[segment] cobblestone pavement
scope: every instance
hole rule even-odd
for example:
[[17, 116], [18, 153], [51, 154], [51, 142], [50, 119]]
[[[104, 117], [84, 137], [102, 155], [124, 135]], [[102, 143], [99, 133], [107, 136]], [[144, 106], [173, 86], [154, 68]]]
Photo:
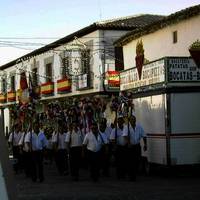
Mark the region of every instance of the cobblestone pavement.
[[23, 174], [16, 175], [17, 186], [18, 192], [18, 199], [21, 200], [90, 200], [200, 200], [200, 176], [189, 175], [185, 173], [180, 175], [174, 175], [169, 176], [163, 172], [163, 174], [156, 174], [149, 176], [139, 175], [136, 182], [130, 182], [127, 180], [118, 181], [114, 176], [114, 170], [111, 178], [101, 178], [99, 182], [93, 183], [89, 178], [88, 172], [83, 170], [81, 172], [81, 177], [79, 182], [75, 182], [71, 181], [69, 176], [59, 176], [56, 171], [54, 166], [49, 166], [45, 165], [45, 181], [42, 183], [32, 183], [30, 179], [25, 178]]

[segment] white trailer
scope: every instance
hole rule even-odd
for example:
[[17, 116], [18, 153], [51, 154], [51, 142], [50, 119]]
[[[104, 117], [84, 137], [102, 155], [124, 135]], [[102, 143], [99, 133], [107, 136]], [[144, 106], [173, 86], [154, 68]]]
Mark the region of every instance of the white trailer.
[[127, 90], [133, 92], [133, 101], [135, 105], [135, 112], [137, 119], [142, 125], [147, 134], [147, 140], [148, 148], [147, 152], [143, 152], [143, 156], [147, 157], [148, 162], [163, 165], [177, 165], [200, 164], [200, 68], [198, 68], [191, 58], [185, 57], [166, 57], [143, 66], [141, 81], [138, 79], [137, 70], [135, 67], [121, 72], [120, 77], [121, 85], [119, 89], [123, 91]]

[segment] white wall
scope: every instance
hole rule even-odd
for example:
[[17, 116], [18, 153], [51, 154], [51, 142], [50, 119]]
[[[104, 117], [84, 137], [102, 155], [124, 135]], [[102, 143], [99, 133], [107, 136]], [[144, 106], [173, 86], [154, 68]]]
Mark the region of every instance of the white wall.
[[166, 95], [164, 94], [160, 94], [162, 95], [157, 95], [139, 98], [137, 98], [133, 100], [135, 108], [135, 112], [137, 119], [137, 121], [141, 123], [146, 133], [160, 134], [164, 134], [165, 132], [165, 99]]
[[[42, 99], [51, 99], [61, 97], [66, 97], [74, 95], [79, 95], [90, 94], [96, 92], [103, 91], [102, 81], [101, 76], [101, 72], [102, 74], [105, 64], [106, 68], [105, 71], [110, 70], [114, 70], [115, 68], [114, 51], [113, 42], [120, 37], [128, 31], [106, 30], [97, 30], [93, 32], [83, 36], [77, 40], [73, 40], [58, 47], [54, 49], [54, 51], [51, 50], [30, 58], [25, 61], [16, 64], [4, 70], [6, 71], [8, 83], [8, 92], [10, 89], [10, 80], [9, 76], [11, 72], [16, 73], [15, 86], [16, 84], [16, 90], [20, 88], [20, 70], [18, 69], [23, 69], [25, 67], [27, 79], [28, 82], [29, 72], [30, 72], [34, 62], [39, 62], [38, 68], [39, 78], [39, 84], [46, 83], [44, 60], [49, 57], [53, 56], [53, 80], [55, 84], [54, 87], [54, 95], [49, 97], [42, 97]], [[89, 44], [90, 54], [91, 54], [90, 65], [90, 69], [94, 75], [93, 88], [81, 91], [76, 91], [76, 85], [72, 83], [72, 92], [64, 94], [57, 94], [56, 85], [57, 80], [61, 79], [61, 72], [60, 68], [61, 66], [59, 54], [66, 48], [70, 48], [76, 43], [79, 45], [84, 43]], [[72, 61], [72, 68], [77, 67], [81, 61], [80, 55], [77, 51], [72, 54], [72, 57], [77, 57], [78, 63], [75, 63], [73, 58]], [[5, 126], [9, 126], [9, 114], [8, 109], [5, 113]]]
[[[192, 43], [198, 39], [200, 39], [200, 29], [199, 31], [200, 23], [200, 15], [195, 17], [185, 20], [176, 24], [171, 25], [152, 33], [147, 35], [145, 35], [137, 39], [132, 41], [124, 46], [123, 47], [124, 59], [124, 63], [125, 69], [135, 67], [136, 45], [138, 40], [142, 39], [143, 42], [145, 58], [151, 61], [167, 56], [188, 56], [190, 55], [188, 49], [188, 48]], [[177, 31], [178, 33], [178, 42], [174, 44], [173, 43], [173, 39], [172, 35], [173, 31]]]
[[175, 134], [182, 133], [200, 133], [200, 108], [199, 104], [200, 100], [200, 93], [174, 93], [176, 94], [171, 94], [171, 128], [172, 134], [175, 133]]
[[[165, 101], [166, 95], [164, 94], [160, 94], [162, 95], [156, 95], [134, 99], [133, 101], [135, 106], [135, 113], [137, 120], [137, 122], [141, 124], [147, 134], [151, 134], [154, 136], [147, 136], [147, 143], [148, 147], [147, 152], [142, 152], [142, 155], [147, 157], [149, 162], [162, 164], [166, 164], [167, 163], [166, 154], [166, 138], [164, 137], [165, 131]], [[164, 136], [159, 136], [162, 135]]]
[[[98, 30], [83, 36], [77, 39], [78, 40], [73, 40], [54, 49], [54, 51], [50, 50], [34, 57], [30, 58], [25, 61], [21, 62], [10, 67], [5, 70], [7, 74], [8, 83], [8, 92], [10, 89], [10, 79], [8, 79], [10, 73], [12, 72], [16, 73], [16, 90], [20, 88], [19, 84], [20, 80], [20, 73], [19, 69], [23, 69], [24, 67], [27, 71], [26, 75], [28, 81], [28, 72], [31, 71], [31, 66], [33, 65], [34, 61], [39, 62], [39, 66], [38, 73], [42, 76], [39, 76], [39, 85], [46, 82], [45, 76], [45, 72], [44, 59], [52, 56], [54, 57], [53, 62], [53, 80], [55, 83], [55, 96], [59, 97], [64, 96], [78, 95], [83, 94], [97, 92], [103, 90], [101, 76], [104, 70], [104, 65], [106, 66], [104, 71], [111, 70], [115, 69], [114, 49], [113, 44], [114, 41], [126, 33], [128, 31], [104, 30]], [[64, 95], [57, 94], [56, 89], [56, 81], [61, 78], [60, 69], [61, 65], [59, 55], [65, 48], [72, 48], [72, 45], [77, 44], [79, 45], [84, 43], [89, 44], [90, 54], [91, 54], [90, 65], [90, 69], [94, 74], [93, 88], [88, 90], [80, 91], [76, 91], [76, 85], [72, 83], [72, 92]], [[78, 68], [81, 63], [80, 52], [74, 51], [72, 54], [73, 59], [72, 60], [72, 69]], [[74, 59], [76, 56], [77, 58], [75, 63]]]

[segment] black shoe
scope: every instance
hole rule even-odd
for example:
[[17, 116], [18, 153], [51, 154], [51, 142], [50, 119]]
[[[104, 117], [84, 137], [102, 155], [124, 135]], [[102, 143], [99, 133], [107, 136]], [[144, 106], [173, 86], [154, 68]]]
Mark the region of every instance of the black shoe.
[[70, 172], [66, 171], [62, 174], [65, 176], [69, 175], [69, 173]]
[[131, 182], [135, 182], [136, 181], [136, 177], [130, 177], [129, 180]]
[[44, 182], [44, 178], [40, 179], [39, 180], [40, 183]]
[[79, 181], [79, 177], [73, 177], [72, 179], [73, 181], [78, 182]]
[[94, 181], [92, 182], [96, 182], [95, 183], [99, 181], [99, 180], [100, 179], [96, 178], [91, 179]]
[[34, 178], [33, 180], [32, 178], [32, 182], [36, 182], [38, 180]]

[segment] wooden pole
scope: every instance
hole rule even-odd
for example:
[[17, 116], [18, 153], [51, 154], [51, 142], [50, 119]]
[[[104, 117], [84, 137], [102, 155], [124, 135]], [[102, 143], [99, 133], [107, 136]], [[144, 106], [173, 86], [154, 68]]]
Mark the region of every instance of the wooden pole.
[[6, 142], [4, 131], [4, 110], [5, 109], [1, 108], [0, 119], [0, 199], [7, 200], [16, 200], [16, 190], [15, 186], [16, 186], [14, 178], [13, 170], [11, 164], [11, 163], [9, 160], [8, 146]]

